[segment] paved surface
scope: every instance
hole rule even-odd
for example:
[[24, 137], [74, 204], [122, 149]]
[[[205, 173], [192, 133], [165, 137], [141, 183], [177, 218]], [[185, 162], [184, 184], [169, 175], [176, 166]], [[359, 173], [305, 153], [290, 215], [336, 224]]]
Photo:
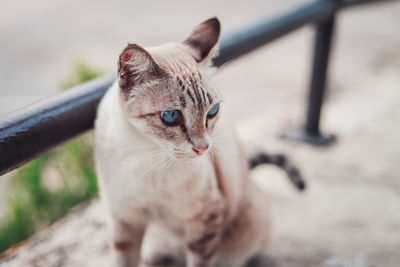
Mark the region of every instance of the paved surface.
[[[300, 122], [306, 89], [313, 32], [306, 28], [253, 53], [224, 68], [218, 74], [217, 83], [225, 95], [225, 104], [230, 108], [237, 123], [237, 130], [249, 149], [259, 147], [271, 151], [284, 151], [299, 165], [309, 183], [308, 191], [300, 195], [289, 185], [280, 170], [272, 167], [262, 167], [254, 171], [254, 177], [270, 196], [274, 214], [274, 232], [267, 252], [272, 266], [375, 267], [400, 267], [400, 140], [400, 21], [398, 17], [400, 6], [398, 2], [348, 10], [340, 15], [330, 76], [330, 86], [323, 115], [323, 131], [338, 134], [338, 143], [328, 148], [319, 148], [283, 141], [276, 138], [281, 132], [294, 127]], [[90, 17], [85, 19], [80, 11], [76, 16], [84, 28], [91, 26], [95, 38], [90, 41], [77, 41], [83, 45], [80, 52], [92, 62], [102, 67], [113, 62], [120, 48], [128, 40], [134, 41], [135, 21], [148, 29], [148, 33], [141, 32], [145, 45], [167, 40], [183, 39], [192, 25], [206, 17], [217, 14], [229, 30], [242, 22], [283, 7], [278, 1], [267, 3], [259, 1], [250, 7], [247, 3], [231, 4], [229, 14], [225, 7], [204, 2], [193, 6], [163, 5], [173, 16], [160, 11], [150, 16], [132, 16], [132, 23], [126, 24], [131, 12], [142, 13], [130, 3], [126, 9], [100, 2], [99, 12], [92, 12]], [[74, 214], [49, 230], [37, 236], [11, 259], [0, 266], [75, 266], [106, 266], [107, 251], [103, 217], [100, 206], [96, 202], [87, 209]], [[68, 57], [64, 55], [75, 41], [68, 40], [64, 51], [60, 49], [49, 56], [52, 61], [58, 52], [61, 62], [68, 66]], [[107, 17], [116, 10], [125, 14], [119, 19]], [[126, 27], [111, 30], [111, 25], [115, 22]], [[90, 5], [82, 3], [81, 9], [88, 12]], [[52, 77], [62, 72], [55, 67]]]

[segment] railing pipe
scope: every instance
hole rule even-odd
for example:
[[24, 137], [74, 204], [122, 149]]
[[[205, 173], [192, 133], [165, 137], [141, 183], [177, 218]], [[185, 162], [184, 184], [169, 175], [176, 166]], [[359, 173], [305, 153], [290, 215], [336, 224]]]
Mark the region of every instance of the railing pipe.
[[4, 116], [0, 120], [0, 175], [5, 173], [31, 160], [37, 156], [62, 143], [92, 128], [98, 103], [101, 98], [115, 79], [115, 75], [107, 76], [85, 83], [74, 88], [54, 96], [48, 98]]
[[316, 23], [321, 22], [331, 17], [337, 6], [333, 1], [327, 0], [322, 1], [317, 1], [306, 4], [291, 11], [271, 19], [264, 20], [222, 37], [220, 54], [214, 61], [215, 65], [220, 66], [227, 62], [243, 55], [259, 47], [276, 39], [309, 23]]

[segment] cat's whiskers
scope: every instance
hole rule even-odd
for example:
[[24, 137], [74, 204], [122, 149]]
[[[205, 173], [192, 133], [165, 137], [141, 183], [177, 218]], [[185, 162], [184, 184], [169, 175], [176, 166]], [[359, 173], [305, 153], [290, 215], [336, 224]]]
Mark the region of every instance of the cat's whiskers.
[[[224, 150], [223, 153], [224, 155], [228, 155], [234, 158], [238, 156], [239, 155], [238, 151], [235, 150], [235, 152], [233, 152], [230, 150]], [[217, 156], [221, 156], [221, 154], [222, 152], [218, 150], [214, 147], [213, 150]]]
[[175, 161], [176, 160], [172, 157], [167, 160], [167, 161], [163, 166], [158, 177], [156, 181], [156, 186], [158, 186], [162, 179], [168, 167], [174, 163]]
[[[221, 135], [220, 136], [219, 132], [215, 132], [212, 136], [211, 138], [213, 143], [213, 146], [211, 146], [215, 151], [217, 146], [226, 144], [227, 140]], [[224, 153], [234, 156], [237, 156], [237, 153], [233, 153], [230, 151], [228, 151], [224, 150]], [[219, 150], [218, 152], [220, 152]]]
[[[142, 158], [146, 158], [147, 159], [156, 156], [160, 154], [160, 155], [164, 153], [169, 153], [164, 149], [154, 149], [156, 150], [147, 151], [149, 152], [140, 153], [140, 157]], [[138, 151], [136, 147], [129, 147], [131, 148], [126, 148], [116, 152], [115, 155], [121, 154], [125, 152], [126, 153], [131, 151], [136, 152]], [[119, 157], [114, 157], [114, 160], [119, 160]]]
[[165, 155], [169, 155], [169, 152], [168, 152], [164, 150], [157, 150], [159, 151], [154, 151], [146, 153], [140, 155], [142, 159], [147, 159], [145, 160], [149, 159], [159, 156]]
[[163, 157], [163, 158], [150, 166], [147, 170], [143, 172], [141, 176], [137, 179], [137, 182], [140, 182], [147, 173], [161, 163], [163, 163], [164, 162], [165, 165], [165, 162], [163, 161], [167, 161], [170, 159], [168, 157], [167, 159]]
[[[121, 149], [116, 151], [117, 154], [122, 153], [133, 151], [148, 150], [155, 148], [153, 147], [155, 146], [148, 145], [146, 146], [132, 146]], [[155, 149], [158, 150], [163, 150], [161, 149]], [[154, 151], [156, 150], [152, 150], [150, 151]]]
[[213, 145], [210, 149], [209, 153], [211, 157], [211, 158], [215, 158], [215, 156], [219, 156], [219, 152]]
[[223, 144], [224, 141], [227, 141], [225, 140], [221, 137], [213, 137], [212, 140], [213, 144], [216, 145]]
[[[158, 151], [148, 155], [142, 157], [135, 162], [136, 163], [140, 162], [139, 163], [150, 160], [154, 160], [154, 158], [156, 158], [165, 154], [166, 155], [168, 154], [164, 151]], [[124, 168], [123, 168], [117, 172], [115, 176], [118, 177], [119, 177], [120, 174], [124, 172]], [[161, 157], [160, 162], [163, 160], [165, 160], [166, 157]], [[140, 180], [144, 174], [142, 174], [139, 179]], [[147, 170], [146, 171], [147, 173]]]
[[[138, 158], [138, 162], [140, 161], [149, 160], [156, 157], [161, 156], [164, 154], [167, 156], [170, 154], [167, 151], [163, 150], [158, 150], [156, 151], [152, 151], [145, 154], [139, 159]], [[119, 177], [121, 173], [122, 173], [126, 170], [123, 168], [122, 167], [115, 175], [115, 177]], [[111, 160], [117, 161], [120, 160], [118, 159], [120, 158], [116, 157]], [[163, 157], [164, 159], [166, 158], [164, 157]]]

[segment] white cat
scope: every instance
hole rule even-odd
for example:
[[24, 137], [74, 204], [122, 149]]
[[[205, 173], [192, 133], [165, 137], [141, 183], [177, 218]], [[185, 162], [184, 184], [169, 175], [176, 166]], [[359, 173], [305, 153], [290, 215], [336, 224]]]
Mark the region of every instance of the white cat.
[[[161, 259], [169, 259], [174, 263], [191, 267], [224, 266], [241, 266], [252, 257], [263, 252], [267, 244], [269, 228], [269, 216], [268, 201], [249, 177], [249, 166], [248, 161], [226, 117], [227, 113], [221, 101], [221, 97], [211, 82], [212, 70], [209, 66], [216, 49], [220, 34], [220, 23], [215, 17], [198, 25], [183, 43], [174, 43], [145, 49], [135, 44], [129, 44], [121, 53], [118, 63], [118, 81], [110, 88], [100, 104], [95, 129], [96, 149], [96, 164], [102, 198], [107, 205], [111, 220], [113, 249], [115, 266], [151, 266], [160, 263]], [[270, 160], [265, 158], [251, 162], [253, 166]], [[286, 168], [286, 161], [277, 163]]]

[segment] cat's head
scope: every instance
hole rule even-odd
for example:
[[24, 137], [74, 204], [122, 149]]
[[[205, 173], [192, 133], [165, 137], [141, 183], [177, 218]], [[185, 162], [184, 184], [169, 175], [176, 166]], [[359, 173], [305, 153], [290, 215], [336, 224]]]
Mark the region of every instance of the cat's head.
[[178, 158], [194, 158], [206, 152], [212, 144], [212, 138], [220, 111], [220, 98], [210, 82], [210, 63], [216, 52], [220, 34], [220, 24], [217, 18], [212, 18], [195, 27], [189, 37], [182, 43], [174, 43], [146, 49], [134, 44], [129, 44], [120, 55], [118, 65], [118, 80], [120, 89], [121, 103], [127, 120], [138, 130], [173, 154]]

